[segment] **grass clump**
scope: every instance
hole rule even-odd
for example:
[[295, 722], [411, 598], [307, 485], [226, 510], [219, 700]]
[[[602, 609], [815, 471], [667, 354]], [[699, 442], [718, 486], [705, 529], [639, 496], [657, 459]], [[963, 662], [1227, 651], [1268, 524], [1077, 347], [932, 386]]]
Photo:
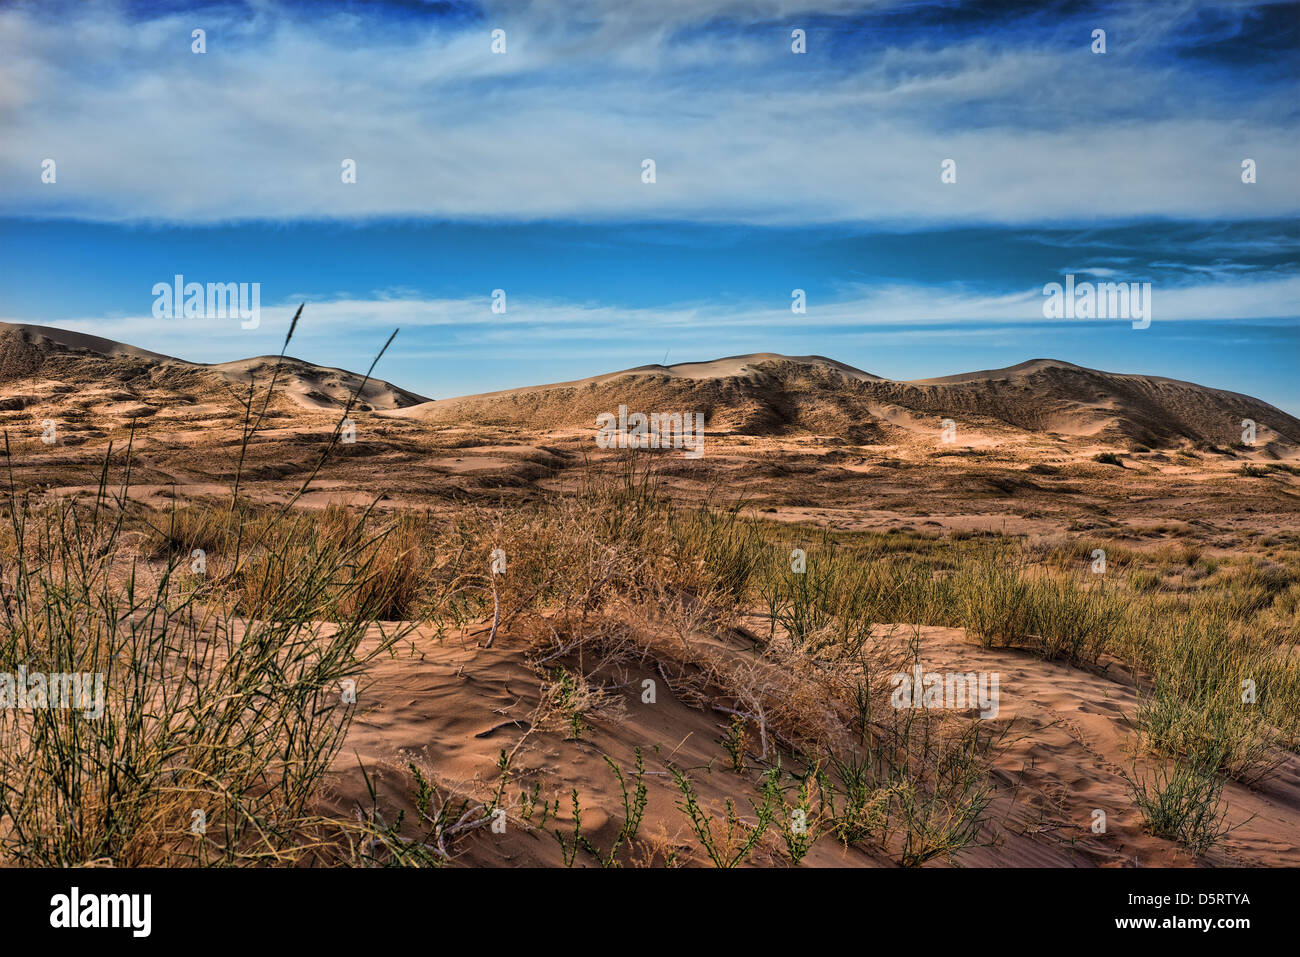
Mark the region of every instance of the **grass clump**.
[[1125, 775], [1135, 804], [1141, 814], [1149, 833], [1181, 844], [1198, 856], [1218, 845], [1231, 830], [1226, 821], [1226, 812], [1220, 803], [1223, 781], [1213, 769], [1188, 760], [1179, 760], [1168, 766], [1160, 766], [1144, 777], [1135, 771]]
[[725, 809], [721, 820], [701, 806], [690, 779], [678, 769], [670, 768], [681, 797], [677, 806], [687, 818], [701, 846], [716, 868], [733, 868], [748, 860], [768, 829], [773, 817], [773, 808], [768, 801], [750, 802], [757, 818], [753, 824], [741, 820], [735, 803], [730, 797], [725, 800]]
[[[0, 708], [0, 860], [9, 864], [56, 867], [108, 863], [119, 866], [292, 864], [346, 855], [357, 830], [314, 813], [314, 797], [349, 728], [367, 665], [400, 638], [403, 629], [378, 627], [370, 614], [380, 578], [374, 538], [334, 538], [313, 522], [283, 534], [287, 508], [260, 525], [248, 545], [279, 578], [253, 616], [225, 588], [244, 570], [247, 505], [239, 498], [239, 469], [228, 509], [200, 506], [178, 508], [144, 535], [142, 560], [128, 532], [134, 519], [130, 488], [133, 439], [116, 457], [110, 444], [93, 499], [35, 504], [10, 481], [4, 510], [9, 522], [5, 557], [0, 563], [0, 671], [82, 677], [93, 697], [73, 707]], [[250, 382], [240, 457], [266, 417], [280, 362], [265, 399], [259, 401]], [[224, 575], [190, 564], [193, 550], [231, 551]], [[115, 468], [121, 469], [121, 485], [108, 481]]]

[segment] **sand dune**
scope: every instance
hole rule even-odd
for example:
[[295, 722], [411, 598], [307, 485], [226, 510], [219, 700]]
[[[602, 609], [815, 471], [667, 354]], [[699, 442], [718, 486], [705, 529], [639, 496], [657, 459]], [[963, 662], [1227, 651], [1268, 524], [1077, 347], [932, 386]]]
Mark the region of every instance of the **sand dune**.
[[[1249, 396], [1162, 377], [1102, 372], [1056, 360], [1035, 359], [1007, 368], [910, 381], [891, 381], [825, 357], [756, 353], [700, 362], [643, 366], [583, 379], [434, 401], [377, 378], [366, 383], [358, 407], [439, 425], [489, 425], [545, 431], [593, 429], [596, 416], [624, 405], [635, 411], [703, 411], [710, 433], [829, 436], [860, 444], [926, 444], [949, 418], [968, 440], [1027, 441], [1046, 435], [1072, 440], [1169, 448], [1190, 441], [1229, 445], [1240, 442], [1243, 419], [1256, 422], [1258, 444], [1277, 457], [1289, 457], [1300, 445], [1300, 420]], [[267, 382], [277, 357], [263, 356], [205, 366], [86, 334], [42, 326], [0, 324], [0, 382], [40, 381], [73, 385], [123, 383], [147, 386], [163, 398], [168, 391], [192, 395], [246, 387], [250, 377]], [[339, 409], [362, 381], [358, 374], [286, 357], [280, 373], [284, 393], [304, 409]]]
[[[528, 736], [532, 745], [518, 754], [516, 769], [524, 777], [563, 774], [564, 788], [577, 788], [584, 800], [583, 827], [599, 847], [608, 847], [618, 832], [619, 791], [600, 754], [630, 768], [635, 747], [646, 752], [650, 794], [643, 830], [658, 837], [658, 854], [669, 848], [689, 860], [693, 838], [675, 804], [679, 796], [667, 769], [673, 765], [712, 769], [696, 779], [702, 801], [715, 806], [752, 786], [717, 757], [728, 716], [665, 690], [653, 708], [640, 701], [641, 681], [659, 676], [648, 663], [619, 675], [623, 691], [581, 741], [559, 729], [535, 730], [530, 723], [539, 704], [536, 676], [529, 672], [522, 645], [508, 637], [489, 650], [470, 639], [439, 641], [421, 631], [414, 640], [422, 652], [420, 660], [385, 660], [372, 673], [371, 696], [332, 771], [325, 809], [340, 816], [369, 801], [361, 760], [385, 800], [413, 816], [411, 762], [480, 801], [488, 798], [496, 781], [490, 775], [501, 751]], [[964, 866], [1072, 867], [1189, 865], [1196, 860], [1177, 844], [1147, 834], [1122, 774], [1133, 763], [1130, 717], [1139, 706], [1132, 676], [1120, 666], [1098, 673], [1008, 649], [978, 649], [961, 628], [879, 625], [879, 636], [902, 643], [915, 633], [928, 667], [999, 672], [1004, 681], [1000, 721], [1013, 741], [998, 760], [993, 774], [1018, 786], [998, 798], [991, 816], [999, 822], [997, 845], [973, 848], [961, 857]], [[1270, 780], [1253, 789], [1232, 782], [1225, 797], [1233, 833], [1205, 862], [1225, 866], [1290, 866], [1296, 863], [1295, 835], [1300, 829], [1300, 756], [1285, 753]], [[465, 843], [461, 863], [482, 866], [562, 866], [559, 843], [540, 837], [521, 822], [512, 822], [502, 836]], [[826, 839], [814, 845], [806, 866], [890, 866], [886, 856]], [[776, 844], [767, 844], [754, 857], [758, 866], [786, 866]], [[1108, 834], [1100, 838], [1090, 832], [1096, 807], [1109, 808]], [[750, 643], [721, 640], [718, 651], [743, 659], [753, 651]]]
[[[0, 424], [12, 440], [8, 480], [49, 500], [97, 497], [103, 462], [133, 443], [131, 508], [163, 525], [175, 505], [226, 502], [238, 467], [241, 495], [257, 506], [285, 503], [310, 479], [297, 507], [308, 512], [332, 505], [374, 506], [376, 519], [411, 518], [425, 533], [482, 516], [408, 564], [432, 571], [443, 554], [485, 570], [488, 546], [509, 533], [505, 608], [544, 593], [524, 576], [592, 567], [586, 594], [605, 586], [604, 556], [623, 553], [628, 575], [595, 606], [577, 592], [547, 598], [583, 616], [565, 626], [552, 604], [505, 617], [492, 647], [485, 649], [488, 617], [443, 632], [423, 624], [412, 633], [410, 653], [380, 660], [365, 676], [357, 716], [320, 797], [320, 809], [345, 820], [371, 805], [370, 782], [385, 815], [417, 821], [412, 764], [456, 799], [486, 805], [499, 788], [502, 751], [512, 759], [509, 825], [501, 835], [479, 827], [454, 846], [455, 859], [472, 864], [562, 864], [565, 855], [554, 831], [571, 832], [571, 790], [581, 791], [583, 832], [608, 849], [621, 826], [621, 794], [604, 757], [627, 769], [642, 748], [650, 797], [641, 836], [626, 863], [707, 863], [681, 811], [670, 768], [690, 768], [702, 801], [716, 813], [729, 798], [748, 809], [755, 778], [728, 769], [722, 744], [732, 711], [757, 694], [761, 712], [791, 726], [829, 706], [821, 658], [763, 657], [756, 652], [773, 627], [748, 603], [724, 629], [677, 585], [646, 587], [638, 536], [610, 540], [600, 496], [586, 523], [568, 525], [591, 471], [622, 461], [592, 441], [595, 415], [624, 405], [643, 411], [701, 411], [707, 415], [708, 454], [694, 461], [666, 449], [636, 453], [675, 503], [735, 504], [783, 545], [866, 534], [902, 569], [919, 553], [944, 568], [968, 538], [1044, 556], [1034, 573], [1062, 574], [1048, 557], [1083, 576], [1094, 546], [1110, 551], [1118, 590], [1131, 570], [1145, 574], [1163, 615], [1176, 595], [1222, 594], [1250, 600], [1251, 628], [1293, 636], [1296, 543], [1300, 543], [1300, 477], [1298, 420], [1256, 399], [1176, 380], [1102, 372], [1052, 360], [912, 382], [889, 381], [823, 357], [762, 354], [626, 370], [572, 382], [431, 402], [379, 380], [366, 384], [353, 441], [320, 458], [358, 375], [286, 358], [279, 381], [287, 396], [246, 450], [234, 391], [251, 377], [266, 385], [275, 356], [203, 366], [90, 336], [24, 325], [0, 330]], [[1223, 804], [1234, 831], [1202, 858], [1150, 832], [1132, 801], [1123, 773], [1150, 758], [1136, 746], [1132, 722], [1150, 677], [1116, 658], [1081, 666], [1014, 648], [986, 647], [951, 620], [944, 625], [878, 625], [885, 649], [915, 637], [923, 661], [934, 670], [1001, 674], [1006, 741], [989, 773], [999, 788], [985, 839], [954, 861], [968, 866], [1294, 865], [1300, 813], [1300, 758], [1287, 751], [1261, 783], [1226, 782]], [[542, 697], [560, 665], [597, 686], [577, 734]], [[873, 866], [900, 862], [872, 844], [823, 839], [809, 853], [810, 865]], [[755, 864], [785, 866], [776, 834], [755, 851]], [[1234, 448], [1246, 416], [1258, 422], [1260, 444]], [[560, 627], [592, 643], [587, 658], [560, 644]], [[661, 682], [658, 703], [647, 708], [640, 691], [646, 678]], [[1104, 837], [1089, 830], [1096, 807], [1111, 817]], [[550, 809], [544, 817], [520, 795], [531, 786]], [[956, 422], [956, 443], [940, 442], [940, 422]], [[57, 421], [57, 443], [40, 438], [46, 419]], [[755, 765], [766, 746], [750, 741]]]
[[[88, 334], [39, 325], [0, 323], [0, 385], [35, 379], [48, 385], [130, 385], [156, 393], [154, 397], [165, 401], [168, 393], [228, 396], [229, 389], [246, 390], [250, 375], [265, 386], [278, 357], [265, 356], [214, 364], [194, 363]], [[284, 394], [306, 408], [326, 409], [341, 408], [362, 381], [362, 375], [340, 369], [319, 366], [287, 356], [279, 374]], [[359, 409], [395, 409], [429, 400], [379, 379], [371, 379], [360, 393]]]
[[834, 436], [856, 443], [908, 443], [919, 438], [929, 441], [944, 419], [953, 419], [959, 429], [998, 436], [1005, 441], [1052, 433], [1067, 438], [1167, 447], [1186, 442], [1239, 443], [1244, 418], [1257, 422], [1258, 442], [1300, 447], [1300, 420], [1248, 396], [1165, 378], [1102, 372], [1055, 360], [1036, 359], [1009, 368], [905, 382], [884, 379], [823, 357], [788, 357], [767, 353], [671, 366], [646, 366], [576, 381], [442, 400], [404, 408], [396, 414], [442, 424], [476, 422], [524, 428], [592, 428], [596, 415], [623, 405], [642, 411], [703, 411], [710, 431], [752, 435], [805, 434]]
[[28, 324], [0, 323], [0, 341], [5, 345], [5, 353], [26, 347], [46, 354], [57, 351], [105, 356], [119, 356], [175, 362], [181, 361], [164, 355], [112, 340], [84, 333], [45, 326]]
[[[342, 369], [320, 366], [287, 356], [279, 372], [287, 393], [302, 405], [313, 408], [328, 409], [341, 407], [362, 383], [362, 376]], [[430, 400], [380, 379], [370, 378], [361, 389], [359, 397], [363, 404], [372, 409], [397, 409]], [[247, 383], [250, 376], [261, 382], [268, 381], [278, 360], [277, 356], [262, 356], [205, 366], [235, 382]]]

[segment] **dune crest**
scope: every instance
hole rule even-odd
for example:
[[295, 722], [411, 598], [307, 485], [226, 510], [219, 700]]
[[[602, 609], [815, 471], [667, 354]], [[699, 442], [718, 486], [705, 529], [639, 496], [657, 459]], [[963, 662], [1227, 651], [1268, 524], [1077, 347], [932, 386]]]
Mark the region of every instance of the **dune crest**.
[[764, 353], [667, 366], [649, 365], [574, 381], [440, 400], [403, 408], [394, 414], [447, 425], [480, 422], [524, 428], [589, 428], [597, 415], [623, 405], [644, 411], [704, 411], [710, 431], [746, 435], [824, 435], [854, 443], [908, 445], [920, 439], [928, 442], [945, 418], [1001, 441], [1050, 435], [1096, 442], [1132, 442], [1162, 448], [1188, 442], [1240, 443], [1243, 419], [1257, 423], [1259, 444], [1275, 443], [1279, 453], [1300, 447], [1300, 420], [1252, 397], [1167, 378], [1092, 370], [1059, 360], [1035, 359], [1008, 368], [911, 381], [889, 380], [824, 357]]
[[[589, 430], [599, 415], [617, 410], [703, 412], [710, 433], [757, 436], [824, 436], [855, 444], [911, 446], [931, 443], [935, 432], [950, 419], [969, 441], [1028, 444], [1045, 436], [1070, 442], [1128, 444], [1168, 449], [1186, 443], [1239, 444], [1245, 421], [1256, 423], [1256, 446], [1277, 459], [1300, 453], [1300, 419], [1249, 396], [1164, 377], [1100, 371], [1053, 359], [1034, 359], [1006, 368], [907, 381], [890, 380], [825, 357], [758, 353], [667, 365], [652, 364], [581, 379], [433, 401], [378, 378], [367, 381], [355, 407], [439, 426], [484, 425], [542, 431]], [[0, 383], [45, 382], [46, 388], [131, 386], [144, 401], [178, 395], [214, 399], [247, 386], [249, 379], [268, 380], [277, 357], [263, 356], [215, 364], [194, 363], [91, 335], [43, 326], [0, 323]], [[281, 390], [299, 407], [314, 410], [340, 409], [363, 381], [359, 374], [286, 356], [280, 371]]]
[[[213, 364], [195, 363], [85, 333], [31, 324], [0, 323], [0, 386], [32, 378], [61, 386], [134, 387], [156, 392], [156, 399], [166, 399], [167, 393], [216, 398], [247, 387], [250, 374], [265, 384], [278, 357], [264, 356]], [[302, 407], [312, 409], [341, 408], [363, 380], [361, 375], [341, 369], [325, 367], [287, 356], [279, 373], [283, 393]], [[429, 401], [383, 380], [372, 378], [363, 386], [356, 408], [360, 410], [390, 410]]]

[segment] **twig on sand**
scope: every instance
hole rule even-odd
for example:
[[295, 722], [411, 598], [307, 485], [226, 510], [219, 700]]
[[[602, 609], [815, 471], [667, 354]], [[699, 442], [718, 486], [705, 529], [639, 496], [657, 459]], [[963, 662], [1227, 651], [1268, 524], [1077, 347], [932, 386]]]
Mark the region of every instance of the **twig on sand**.
[[492, 576], [492, 589], [494, 604], [494, 612], [490, 635], [483, 647], [487, 648], [491, 647], [495, 639], [500, 621], [500, 607], [495, 575]]
[[767, 737], [765, 721], [760, 712], [757, 716], [752, 714], [714, 704], [714, 710], [734, 715], [754, 721], [759, 725], [762, 752], [759, 759], [766, 760], [767, 756]]

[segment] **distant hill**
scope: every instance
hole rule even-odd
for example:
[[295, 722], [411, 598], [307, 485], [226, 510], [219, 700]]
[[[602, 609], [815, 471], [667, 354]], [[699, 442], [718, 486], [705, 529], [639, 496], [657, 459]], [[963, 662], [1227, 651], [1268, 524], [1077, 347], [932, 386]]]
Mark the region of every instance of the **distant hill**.
[[708, 431], [756, 435], [831, 435], [859, 444], [931, 442], [943, 419], [952, 418], [960, 428], [995, 437], [1050, 435], [1087, 442], [1144, 444], [1154, 448], [1193, 442], [1228, 444], [1240, 442], [1243, 418], [1257, 422], [1257, 445], [1300, 446], [1300, 420], [1249, 396], [1166, 378], [1102, 372], [1055, 360], [1035, 359], [1012, 367], [916, 381], [892, 381], [820, 356], [792, 357], [765, 353], [668, 366], [650, 365], [575, 381], [429, 402], [405, 408], [393, 414], [446, 424], [492, 424], [534, 429], [593, 428], [596, 415], [625, 405], [634, 411], [704, 411]]
[[[704, 412], [707, 432], [762, 436], [822, 435], [861, 445], [931, 444], [944, 419], [953, 420], [962, 439], [1003, 442], [1048, 437], [1090, 444], [1140, 444], [1155, 448], [1191, 443], [1230, 445], [1240, 441], [1243, 419], [1257, 423], [1257, 445], [1284, 456], [1300, 450], [1300, 420], [1249, 396], [1162, 377], [1103, 372], [1056, 360], [1036, 359], [1007, 368], [912, 381], [892, 381], [825, 357], [761, 353], [667, 366], [648, 365], [579, 380], [434, 401], [375, 378], [366, 384], [357, 407], [443, 426], [505, 426], [537, 431], [592, 430], [597, 416], [623, 405], [640, 412]], [[40, 381], [58, 383], [58, 389], [119, 387], [131, 391], [205, 399], [246, 387], [251, 373], [261, 385], [270, 381], [274, 355], [209, 365], [194, 363], [95, 336], [42, 326], [0, 323], [0, 384], [12, 394]], [[359, 374], [285, 357], [280, 380], [283, 392], [304, 409], [340, 408], [362, 379]]]
[[[194, 363], [87, 334], [38, 325], [0, 323], [0, 386], [10, 386], [24, 380], [50, 380], [70, 386], [115, 386], [195, 395], [217, 390], [223, 394], [246, 387], [251, 373], [262, 386], [268, 383], [277, 357], [265, 356], [211, 365]], [[282, 392], [306, 408], [339, 409], [363, 379], [362, 375], [286, 357], [279, 373]], [[429, 401], [424, 397], [373, 378], [366, 383], [356, 406], [359, 410], [391, 410]]]

